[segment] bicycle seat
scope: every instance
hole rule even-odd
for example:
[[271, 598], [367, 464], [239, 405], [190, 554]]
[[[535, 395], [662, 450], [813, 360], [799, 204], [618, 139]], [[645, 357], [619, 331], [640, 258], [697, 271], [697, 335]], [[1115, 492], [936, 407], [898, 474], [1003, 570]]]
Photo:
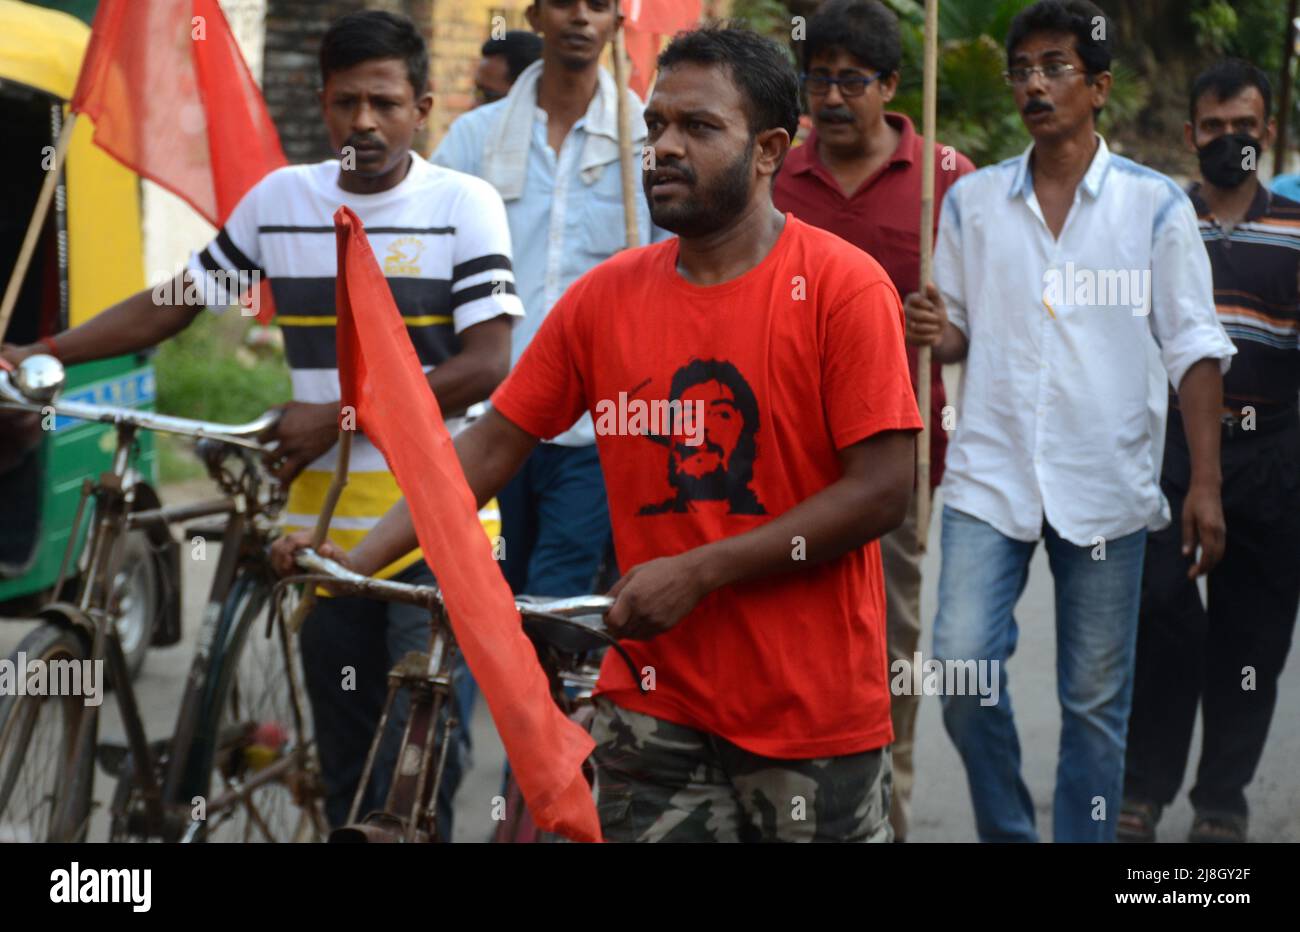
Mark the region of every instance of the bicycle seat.
[[531, 614], [521, 607], [524, 628], [526, 633], [554, 649], [567, 653], [584, 653], [610, 646], [611, 637], [603, 628], [603, 620], [599, 614], [569, 618], [546, 614]]

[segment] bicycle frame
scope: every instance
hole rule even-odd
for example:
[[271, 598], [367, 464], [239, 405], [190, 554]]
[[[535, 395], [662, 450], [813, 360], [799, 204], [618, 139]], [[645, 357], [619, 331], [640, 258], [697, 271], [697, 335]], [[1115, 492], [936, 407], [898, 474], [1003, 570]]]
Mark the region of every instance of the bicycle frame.
[[[87, 554], [84, 583], [75, 606], [62, 605], [60, 613], [73, 619], [91, 638], [90, 659], [106, 661], [122, 717], [134, 778], [142, 788], [148, 833], [167, 837], [193, 836], [197, 822], [190, 819], [190, 794], [206, 795], [209, 769], [190, 766], [196, 752], [207, 752], [192, 745], [202, 709], [203, 689], [210, 673], [223, 610], [241, 561], [247, 557], [250, 547], [263, 545], [254, 521], [259, 505], [240, 493], [191, 505], [132, 512], [133, 489], [128, 476], [131, 448], [140, 429], [157, 430], [202, 440], [209, 439], [263, 454], [273, 452], [255, 439], [273, 427], [277, 415], [266, 415], [248, 424], [231, 426], [182, 419], [130, 409], [52, 401], [42, 404], [18, 391], [6, 373], [0, 372], [0, 404], [115, 425], [117, 441], [110, 468], [93, 484], [86, 482], [55, 590], [57, 600], [73, 560], [86, 503], [93, 497], [93, 526], [83, 554]], [[108, 605], [111, 565], [116, 544], [127, 531], [220, 515], [228, 516], [220, 557], [203, 616], [162, 780], [148, 739], [118, 633]], [[95, 756], [98, 734], [98, 706], [83, 706], [78, 722], [69, 774], [79, 774], [87, 756]], [[77, 840], [87, 827], [77, 823], [78, 786], [63, 797], [52, 819], [51, 836], [56, 840]], [[264, 768], [241, 789], [244, 795], [278, 776], [295, 762], [291, 755]], [[216, 802], [230, 802], [229, 792]], [[89, 776], [93, 788], [93, 764]]]
[[[409, 652], [390, 672], [387, 696], [345, 825], [331, 832], [331, 842], [421, 842], [438, 840], [436, 818], [437, 800], [452, 736], [458, 723], [450, 714], [439, 727], [439, 713], [452, 696], [452, 677], [458, 650], [439, 590], [433, 586], [412, 585], [360, 576], [308, 548], [297, 552], [297, 563], [309, 574], [282, 579], [281, 586], [299, 583], [340, 583], [358, 595], [428, 607], [431, 613], [430, 649], [425, 653]], [[630, 659], [609, 633], [573, 620], [583, 616], [603, 616], [613, 602], [605, 596], [582, 596], [537, 603], [524, 597], [515, 602], [524, 620], [535, 619], [572, 628], [580, 638], [615, 648], [634, 669]], [[401, 689], [410, 689], [411, 701], [392, 780], [382, 811], [362, 814], [359, 810], [387, 729], [396, 694]], [[547, 670], [554, 689], [571, 677], [581, 683], [587, 678], [579, 671]]]

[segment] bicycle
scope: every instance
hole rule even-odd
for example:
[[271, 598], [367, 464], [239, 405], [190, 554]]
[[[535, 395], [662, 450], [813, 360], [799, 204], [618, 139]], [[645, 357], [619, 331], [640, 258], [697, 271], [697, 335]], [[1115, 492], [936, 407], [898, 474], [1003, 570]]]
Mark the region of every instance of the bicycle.
[[[306, 547], [294, 555], [303, 574], [283, 578], [278, 586], [285, 589], [299, 585], [328, 585], [339, 592], [427, 607], [430, 611], [431, 633], [429, 651], [407, 653], [389, 673], [389, 691], [345, 825], [330, 832], [331, 843], [440, 842], [436, 821], [436, 805], [448, 749], [457, 726], [452, 696], [452, 675], [458, 650], [443, 600], [437, 586], [413, 585], [362, 576]], [[601, 623], [614, 600], [594, 595], [544, 601], [521, 595], [515, 601], [525, 632], [533, 642], [550, 683], [552, 699], [567, 713], [576, 714], [588, 703], [599, 672], [593, 655], [606, 648], [614, 649], [635, 674], [635, 663]], [[363, 814], [359, 811], [398, 691], [410, 690], [410, 710], [396, 759], [398, 763], [382, 810]], [[439, 725], [439, 717], [444, 705], [451, 711]]]
[[[0, 834], [29, 840], [85, 841], [91, 819], [96, 760], [117, 781], [110, 806], [109, 841], [315, 840], [324, 833], [312, 734], [294, 638], [268, 603], [290, 594], [278, 591], [266, 555], [286, 493], [265, 468], [275, 451], [261, 442], [279, 418], [274, 411], [244, 425], [224, 425], [129, 409], [58, 400], [64, 370], [52, 356], [31, 356], [10, 375], [0, 371], [0, 405], [113, 424], [117, 440], [111, 466], [96, 482], [86, 481], [52, 601], [40, 613], [45, 622], [26, 636], [11, 658], [24, 654], [44, 671], [106, 666], [126, 731], [126, 745], [98, 744], [98, 708], [73, 691], [58, 695], [11, 694], [0, 697]], [[176, 545], [171, 529], [188, 521], [222, 518], [225, 526], [202, 529], [222, 545], [173, 731], [169, 738], [149, 741], [123, 653], [109, 582], [131, 552], [121, 545], [134, 531], [147, 529]], [[131, 447], [142, 429], [194, 438], [196, 451], [222, 494], [200, 503], [170, 507], [137, 499], [128, 466]], [[62, 600], [72, 562], [82, 563], [75, 592]], [[74, 553], [83, 519], [91, 522], [85, 547]]]

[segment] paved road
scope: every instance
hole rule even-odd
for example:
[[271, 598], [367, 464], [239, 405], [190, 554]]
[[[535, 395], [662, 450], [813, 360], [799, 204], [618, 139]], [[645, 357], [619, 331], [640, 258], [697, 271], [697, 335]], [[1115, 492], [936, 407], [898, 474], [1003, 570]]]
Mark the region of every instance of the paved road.
[[[1040, 834], [1050, 839], [1050, 809], [1060, 722], [1055, 693], [1054, 644], [1051, 579], [1043, 552], [1039, 547], [1017, 615], [1021, 625], [1020, 647], [1007, 667], [1022, 741], [1025, 778], [1037, 804]], [[1252, 837], [1259, 841], [1300, 841], [1300, 650], [1292, 650], [1283, 678], [1268, 748], [1248, 795], [1252, 808]], [[921, 706], [916, 755], [917, 773], [913, 841], [975, 841], [964, 771], [942, 727], [937, 698], [924, 697]], [[211, 547], [206, 562], [189, 562], [184, 579], [187, 624], [182, 644], [152, 652], [136, 687], [150, 737], [161, 737], [171, 730], [206, 590], [217, 557]], [[492, 798], [498, 791], [504, 754], [485, 706], [480, 701], [473, 716], [474, 761], [457, 799], [456, 841], [480, 840], [490, 833]], [[928, 656], [938, 568], [937, 534], [932, 551], [926, 558], [923, 603], [926, 631], [921, 647]], [[1183, 840], [1190, 826], [1191, 811], [1184, 796], [1168, 812], [1161, 826], [1162, 839]], [[32, 625], [21, 622], [0, 623], [0, 656], [8, 654]], [[120, 718], [110, 697], [102, 707], [104, 738], [121, 740]], [[91, 839], [102, 840], [108, 833], [102, 806], [92, 827]], [[101, 775], [96, 782], [96, 800], [103, 804], [111, 790], [110, 782]]]
[[[1024, 777], [1036, 803], [1040, 836], [1049, 841], [1051, 836], [1051, 807], [1060, 725], [1059, 706], [1056, 699], [1054, 616], [1052, 606], [1052, 582], [1045, 554], [1041, 546], [1034, 558], [1026, 591], [1016, 611], [1021, 630], [1017, 653], [1007, 665], [1009, 688], [1014, 698], [1022, 750]], [[1283, 676], [1269, 744], [1249, 793], [1253, 840], [1300, 842], [1300, 651], [1292, 650]], [[915, 760], [916, 770], [912, 842], [977, 841], [963, 765], [942, 727], [938, 697], [922, 697]], [[470, 832], [466, 823], [485, 819], [504, 753], [489, 720], [480, 706], [474, 718], [475, 761], [458, 798], [456, 835], [459, 839]], [[926, 621], [921, 650], [929, 657], [931, 624], [935, 607], [939, 565], [937, 531], [924, 564], [923, 616]], [[1185, 841], [1193, 814], [1184, 794], [1161, 819], [1160, 839]], [[1194, 737], [1193, 762], [1199, 753], [1200, 728]]]

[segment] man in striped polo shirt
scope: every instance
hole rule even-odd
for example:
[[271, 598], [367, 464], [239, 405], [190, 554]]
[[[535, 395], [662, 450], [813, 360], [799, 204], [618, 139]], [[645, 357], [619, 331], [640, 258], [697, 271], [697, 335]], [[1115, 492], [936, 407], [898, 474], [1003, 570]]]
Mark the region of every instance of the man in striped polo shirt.
[[[342, 17], [325, 32], [320, 53], [323, 115], [337, 160], [279, 169], [250, 189], [210, 244], [193, 255], [186, 269], [167, 287], [139, 292], [79, 327], [53, 338], [58, 354], [68, 363], [118, 355], [154, 345], [188, 327], [205, 304], [216, 309], [235, 303], [243, 282], [270, 279], [294, 389], [277, 429], [283, 481], [292, 481], [285, 520], [290, 530], [314, 526], [334, 467], [340, 414], [335, 339], [336, 250], [332, 215], [344, 203], [361, 217], [451, 432], [461, 426], [466, 408], [487, 398], [509, 369], [512, 321], [524, 313], [514, 285], [509, 233], [503, 201], [488, 182], [428, 163], [410, 150], [432, 107], [426, 43], [409, 19], [370, 10]], [[326, 815], [333, 826], [344, 821], [384, 704], [387, 672], [406, 652], [428, 647], [428, 611], [358, 598], [322, 598], [302, 628], [302, 654], [326, 788]], [[352, 446], [349, 479], [331, 525], [330, 540], [351, 548], [402, 496], [381, 455], [359, 432]], [[387, 791], [407, 711], [405, 693], [398, 698], [361, 812], [380, 807]], [[408, 582], [433, 581], [418, 550], [409, 551], [375, 574]], [[454, 743], [439, 800], [439, 821], [444, 837], [450, 833], [451, 797], [459, 780], [459, 741]], [[11, 360], [46, 347], [5, 348]]]
[[[1215, 301], [1220, 321], [1238, 350], [1225, 378], [1221, 477], [1227, 536], [1223, 560], [1208, 576], [1208, 606], [1188, 573], [1193, 561], [1179, 546], [1177, 527], [1150, 535], [1147, 545], [1134, 692], [1127, 747], [1125, 801], [1119, 828], [1121, 840], [1153, 840], [1161, 809], [1173, 801], [1184, 776], [1198, 705], [1202, 709], [1204, 738], [1197, 777], [1190, 794], [1195, 813], [1190, 842], [1245, 841], [1248, 809], [1244, 794], [1262, 754], [1300, 603], [1300, 283], [1300, 204], [1267, 191], [1254, 171], [1277, 132], [1270, 113], [1271, 89], [1265, 73], [1247, 62], [1228, 60], [1210, 67], [1193, 85], [1186, 143], [1198, 153], [1203, 181], [1190, 191], [1212, 267]], [[1187, 443], [1178, 419], [1170, 417], [1161, 485], [1175, 509], [1186, 495], [1189, 469]]]

